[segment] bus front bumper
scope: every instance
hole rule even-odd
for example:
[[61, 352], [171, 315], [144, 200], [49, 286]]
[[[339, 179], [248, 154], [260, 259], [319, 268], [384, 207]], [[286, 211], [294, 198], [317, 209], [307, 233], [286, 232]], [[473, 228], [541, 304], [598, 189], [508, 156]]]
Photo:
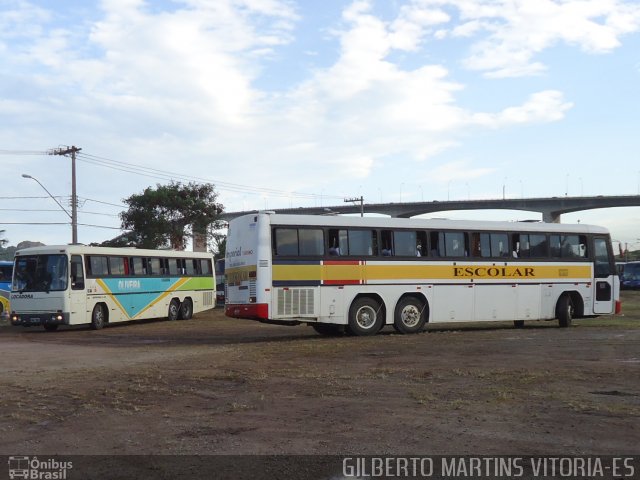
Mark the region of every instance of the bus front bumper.
[[12, 312], [10, 319], [12, 325], [28, 327], [32, 326], [49, 325], [69, 325], [69, 312], [48, 312], [26, 313], [18, 313]]

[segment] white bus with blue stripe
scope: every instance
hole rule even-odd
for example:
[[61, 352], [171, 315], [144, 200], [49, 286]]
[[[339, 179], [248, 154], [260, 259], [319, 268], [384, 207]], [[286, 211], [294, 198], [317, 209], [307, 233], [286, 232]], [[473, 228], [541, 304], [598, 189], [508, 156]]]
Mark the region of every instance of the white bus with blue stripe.
[[171, 320], [191, 318], [195, 314], [213, 308], [215, 304], [215, 279], [212, 254], [208, 253], [119, 248], [92, 247], [76, 245], [27, 248], [16, 252], [11, 287], [11, 324], [26, 326], [42, 326], [47, 330], [55, 330], [60, 325], [90, 324], [92, 328], [99, 329], [110, 323], [165, 317]]

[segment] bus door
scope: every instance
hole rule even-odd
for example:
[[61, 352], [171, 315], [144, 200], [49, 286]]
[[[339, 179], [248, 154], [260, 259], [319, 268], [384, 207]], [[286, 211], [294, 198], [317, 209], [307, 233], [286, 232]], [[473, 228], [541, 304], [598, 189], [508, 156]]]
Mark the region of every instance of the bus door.
[[594, 305], [593, 310], [594, 314], [603, 314], [614, 313], [616, 283], [617, 274], [609, 241], [607, 237], [594, 237]]
[[87, 296], [85, 286], [85, 280], [82, 256], [78, 255], [71, 255], [70, 282], [70, 323], [83, 323], [87, 321], [86, 316], [87, 312], [86, 301]]

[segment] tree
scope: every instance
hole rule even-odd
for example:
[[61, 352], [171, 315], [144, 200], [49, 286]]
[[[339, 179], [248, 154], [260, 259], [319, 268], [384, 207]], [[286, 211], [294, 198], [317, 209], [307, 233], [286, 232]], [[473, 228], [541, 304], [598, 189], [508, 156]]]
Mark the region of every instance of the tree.
[[0, 247], [2, 247], [8, 243], [8, 240], [4, 238], [5, 230], [0, 230]]
[[141, 248], [169, 248], [184, 250], [187, 237], [193, 234], [194, 230], [207, 234], [208, 228], [220, 228], [222, 221], [218, 218], [223, 209], [223, 205], [216, 202], [217, 196], [213, 184], [197, 184], [192, 182], [187, 185], [177, 182], [172, 182], [168, 185], [164, 186], [158, 184], [156, 189], [149, 187], [144, 190], [142, 194], [135, 194], [124, 200], [129, 207], [127, 211], [120, 214], [123, 229], [133, 230], [128, 239]]
[[209, 250], [213, 253], [216, 260], [219, 259], [225, 258], [226, 248], [226, 242], [227, 236], [219, 231], [211, 228], [207, 231], [207, 236], [210, 240], [208, 243]]

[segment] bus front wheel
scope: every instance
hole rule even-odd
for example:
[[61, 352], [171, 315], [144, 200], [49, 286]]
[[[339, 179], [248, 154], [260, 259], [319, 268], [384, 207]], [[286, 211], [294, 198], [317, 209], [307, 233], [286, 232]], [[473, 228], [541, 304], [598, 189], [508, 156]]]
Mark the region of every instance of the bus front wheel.
[[574, 307], [570, 295], [564, 293], [559, 299], [557, 304], [556, 311], [556, 315], [558, 319], [560, 327], [565, 328], [570, 326], [573, 318], [574, 312]]
[[349, 333], [356, 336], [363, 336], [374, 335], [382, 328], [383, 322], [383, 316], [381, 312], [382, 308], [380, 304], [372, 298], [367, 297], [363, 297], [354, 301], [351, 306], [349, 313], [348, 326], [347, 328]]
[[180, 303], [177, 299], [172, 299], [169, 305], [168, 312], [168, 319], [172, 321], [177, 320], [179, 315], [180, 307]]
[[399, 301], [395, 309], [394, 324], [395, 330], [404, 334], [417, 333], [423, 329], [426, 321], [425, 311], [425, 307], [422, 301], [414, 297], [405, 297]]
[[91, 319], [91, 328], [95, 330], [101, 329], [105, 326], [106, 320], [106, 316], [104, 308], [101, 304], [96, 304], [93, 309]]

